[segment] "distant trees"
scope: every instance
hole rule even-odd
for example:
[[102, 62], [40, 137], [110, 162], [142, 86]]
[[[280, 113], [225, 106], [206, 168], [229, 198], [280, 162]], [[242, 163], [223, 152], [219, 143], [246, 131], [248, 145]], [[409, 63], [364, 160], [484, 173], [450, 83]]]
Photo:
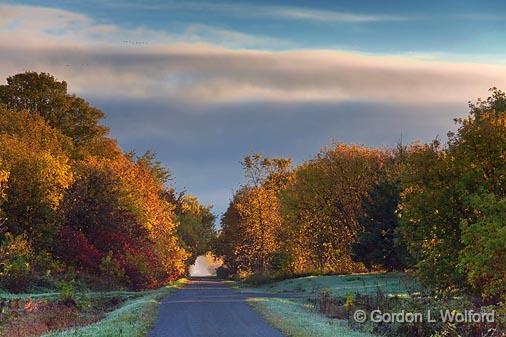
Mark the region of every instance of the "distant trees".
[[[100, 122], [105, 113], [92, 107], [83, 99], [67, 93], [67, 85], [48, 74], [29, 72], [8, 77], [6, 85], [0, 86], [0, 286], [13, 291], [24, 291], [33, 280], [64, 273], [65, 269], [75, 270], [77, 274], [94, 279], [100, 284], [106, 281], [112, 286], [125, 286], [135, 289], [155, 287], [168, 280], [178, 277], [186, 271], [190, 254], [205, 252], [214, 235], [212, 226], [214, 219], [209, 207], [202, 206], [196, 198], [185, 197], [183, 202], [165, 197], [174, 191], [166, 186], [171, 173], [149, 152], [137, 157], [134, 153], [123, 153], [107, 135], [108, 131]], [[203, 229], [189, 236], [182, 233], [198, 226]]]
[[358, 266], [350, 259], [351, 244], [355, 242], [360, 228], [358, 217], [361, 211], [361, 203], [372, 183], [376, 180], [383, 161], [383, 155], [381, 151], [354, 146], [339, 144], [332, 148], [325, 149], [313, 160], [302, 164], [294, 169], [290, 169], [290, 161], [285, 159], [271, 159], [255, 155], [245, 157], [243, 163], [247, 183], [236, 193], [227, 211], [222, 218], [222, 228], [219, 238], [220, 245], [216, 251], [218, 255], [224, 256], [226, 264], [234, 271], [255, 272], [278, 271], [284, 273], [288, 271], [297, 272], [317, 271], [322, 272], [350, 271]]
[[216, 237], [215, 222], [215, 217], [211, 210], [212, 206], [205, 206], [200, 203], [196, 197], [183, 193], [177, 193], [173, 190], [169, 190], [165, 195], [165, 199], [175, 206], [174, 212], [178, 223], [177, 233], [182, 242], [184, 247], [190, 254], [188, 264], [193, 264], [199, 255], [205, 255], [209, 250]]

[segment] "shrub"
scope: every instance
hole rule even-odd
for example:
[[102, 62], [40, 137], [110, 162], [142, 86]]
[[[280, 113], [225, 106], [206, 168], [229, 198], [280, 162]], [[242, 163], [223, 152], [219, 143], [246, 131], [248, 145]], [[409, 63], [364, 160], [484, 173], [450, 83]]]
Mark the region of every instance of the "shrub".
[[60, 294], [59, 298], [62, 304], [68, 305], [71, 306], [76, 306], [77, 304], [77, 292], [75, 284], [75, 282], [73, 281], [65, 282], [67, 281], [62, 281], [59, 286]]
[[292, 274], [292, 270], [291, 266], [294, 261], [294, 259], [292, 255], [288, 253], [280, 251], [279, 251], [272, 253], [271, 262], [271, 268], [275, 274], [288, 275]]
[[121, 266], [119, 262], [114, 259], [112, 252], [109, 252], [102, 260], [99, 267], [101, 274], [107, 279], [110, 288], [116, 283], [120, 283], [124, 282], [125, 278], [125, 271]]
[[269, 283], [273, 281], [273, 279], [268, 273], [258, 272], [252, 274], [248, 277], [244, 281], [254, 286], [258, 286]]
[[20, 292], [25, 291], [29, 284], [32, 280], [34, 275], [32, 268], [32, 264], [34, 257], [32, 248], [25, 235], [14, 236], [10, 233], [6, 233], [4, 242], [0, 246], [0, 286], [12, 292]]
[[216, 269], [216, 274], [218, 278], [223, 279], [228, 279], [231, 275], [231, 271], [228, 267], [224, 266], [221, 266]]

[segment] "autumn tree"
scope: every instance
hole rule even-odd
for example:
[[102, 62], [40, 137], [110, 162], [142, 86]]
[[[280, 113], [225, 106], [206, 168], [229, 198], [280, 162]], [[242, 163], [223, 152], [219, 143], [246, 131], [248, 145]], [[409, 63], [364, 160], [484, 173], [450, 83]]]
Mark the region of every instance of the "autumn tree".
[[93, 107], [83, 99], [67, 92], [67, 83], [56, 79], [48, 73], [26, 72], [7, 77], [7, 85], [0, 85], [0, 103], [4, 103], [10, 108], [17, 111], [25, 111], [40, 116], [51, 126], [59, 130], [63, 134], [71, 138], [76, 147], [75, 156], [82, 157], [88, 155], [98, 155], [108, 157], [118, 152], [114, 141], [106, 137], [109, 130], [99, 122], [105, 116], [103, 112]]
[[[46, 73], [27, 72], [9, 77], [6, 85], [0, 85], [0, 285], [20, 291], [28, 285], [32, 277], [44, 277], [54, 272], [63, 272], [65, 265], [79, 274], [91, 276], [98, 280], [108, 278], [111, 285], [123, 285], [136, 289], [151, 288], [182, 275], [186, 270], [189, 254], [184, 247], [190, 247], [195, 255], [204, 250], [213, 234], [213, 216], [209, 207], [202, 206], [196, 198], [186, 197], [180, 203], [167, 199], [170, 174], [151, 151], [139, 156], [132, 152], [124, 153], [117, 147], [115, 141], [107, 137], [108, 129], [100, 123], [105, 114], [82, 99], [67, 92], [67, 84]], [[194, 240], [185, 246], [178, 231], [180, 222], [185, 224], [189, 232], [197, 222], [201, 229], [190, 234]]]
[[5, 224], [9, 232], [16, 234], [28, 233], [39, 249], [48, 249], [54, 244], [53, 239], [58, 230], [55, 214], [66, 190], [74, 178], [69, 159], [66, 154], [67, 149], [72, 146], [69, 140], [57, 130], [49, 126], [41, 117], [24, 112], [15, 112], [4, 105], [0, 105], [0, 160], [4, 171], [9, 173], [5, 191], [5, 199], [2, 205], [3, 212], [6, 219]]
[[173, 211], [174, 207], [162, 198], [164, 187], [158, 178], [152, 175], [150, 168], [143, 163], [136, 162], [129, 156], [119, 156], [114, 159], [102, 160], [91, 158], [78, 167], [78, 177], [67, 193], [61, 208], [62, 222], [64, 226], [61, 234], [62, 248], [58, 253], [69, 262], [80, 265], [90, 272], [97, 273], [103, 259], [107, 259], [122, 271], [120, 275], [125, 274], [127, 283], [137, 288], [143, 288], [155, 286], [167, 279], [172, 279], [184, 273], [187, 254], [180, 246], [176, 233], [176, 223]]
[[[250, 156], [246, 156], [242, 162], [246, 183], [236, 193], [227, 211], [222, 219], [222, 230], [218, 241], [222, 243], [221, 253], [229, 267], [248, 272], [265, 272], [269, 270], [271, 257], [280, 247], [281, 220], [279, 204], [279, 194], [288, 181], [290, 170], [290, 160], [282, 158], [268, 158], [255, 154]], [[236, 237], [235, 232], [241, 233], [241, 237]]]
[[242, 222], [243, 220], [236, 206], [240, 201], [242, 194], [241, 190], [237, 190], [227, 209], [221, 218], [221, 227], [218, 233], [217, 237], [213, 243], [212, 250], [215, 255], [223, 258], [225, 264], [231, 273], [237, 274], [240, 270], [244, 270], [248, 268], [249, 264], [244, 257], [244, 253], [241, 248], [245, 237], [243, 234], [243, 229], [245, 225]]
[[357, 241], [357, 236], [361, 229], [359, 218], [362, 214], [362, 205], [361, 201], [376, 181], [383, 162], [383, 155], [381, 151], [350, 145], [338, 144], [333, 147], [324, 149], [313, 159], [298, 166], [295, 171], [294, 180], [283, 193], [283, 208], [284, 220], [292, 246], [297, 271], [341, 272], [354, 270], [355, 266], [351, 259], [351, 244]]

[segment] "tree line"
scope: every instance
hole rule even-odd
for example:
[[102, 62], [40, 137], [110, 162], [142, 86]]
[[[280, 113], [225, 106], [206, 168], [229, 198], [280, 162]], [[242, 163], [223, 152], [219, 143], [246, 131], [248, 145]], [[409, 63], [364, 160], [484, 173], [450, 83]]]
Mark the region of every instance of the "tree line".
[[491, 302], [505, 300], [506, 282], [506, 94], [492, 87], [490, 97], [470, 105], [470, 113], [464, 118], [455, 119], [457, 131], [448, 133], [448, 140], [443, 144], [437, 139], [429, 143], [398, 144], [396, 148], [373, 148], [338, 143], [322, 149], [314, 158], [295, 166], [286, 158], [268, 158], [258, 154], [246, 156], [242, 162], [246, 182], [235, 193], [221, 220], [222, 227], [214, 244], [215, 255], [223, 257], [226, 268], [220, 272], [260, 278], [287, 277], [293, 275], [361, 272], [373, 270], [400, 270], [408, 268], [414, 270], [422, 283], [433, 290], [447, 293], [466, 292]]
[[12, 291], [24, 291], [32, 287], [50, 287], [59, 279], [77, 278], [97, 287], [126, 287], [134, 289], [152, 288], [183, 275], [198, 254], [206, 253], [210, 241], [215, 237], [214, 218], [210, 206], [202, 205], [197, 198], [170, 187], [171, 174], [150, 151], [142, 155], [123, 152], [101, 122], [105, 114], [81, 98], [67, 92], [67, 83], [45, 73], [27, 72], [8, 77], [6, 85], [0, 85], [0, 287]]

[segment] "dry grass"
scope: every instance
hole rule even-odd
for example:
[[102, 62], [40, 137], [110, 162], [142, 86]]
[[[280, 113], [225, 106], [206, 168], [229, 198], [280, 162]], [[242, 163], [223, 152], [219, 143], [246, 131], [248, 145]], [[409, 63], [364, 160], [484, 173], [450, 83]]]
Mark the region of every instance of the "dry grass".
[[103, 317], [103, 312], [98, 310], [82, 311], [75, 306], [48, 302], [38, 302], [33, 310], [23, 311], [12, 310], [3, 314], [2, 321], [0, 328], [0, 337], [19, 337], [40, 336], [51, 331], [67, 329], [78, 326], [89, 324]]

